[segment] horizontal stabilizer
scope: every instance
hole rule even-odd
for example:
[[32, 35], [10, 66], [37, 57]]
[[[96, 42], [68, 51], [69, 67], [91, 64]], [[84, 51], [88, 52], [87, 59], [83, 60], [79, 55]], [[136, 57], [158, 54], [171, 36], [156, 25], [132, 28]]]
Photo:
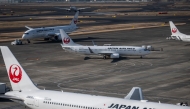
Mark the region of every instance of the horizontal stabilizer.
[[30, 30], [33, 29], [33, 28], [26, 26], [25, 27]]
[[13, 96], [7, 95], [0, 95], [0, 98], [6, 99], [10, 99], [14, 100], [25, 101], [23, 99]]
[[129, 93], [125, 98], [125, 99], [136, 100], [143, 100], [143, 96], [142, 91], [140, 87], [133, 87], [131, 91]]

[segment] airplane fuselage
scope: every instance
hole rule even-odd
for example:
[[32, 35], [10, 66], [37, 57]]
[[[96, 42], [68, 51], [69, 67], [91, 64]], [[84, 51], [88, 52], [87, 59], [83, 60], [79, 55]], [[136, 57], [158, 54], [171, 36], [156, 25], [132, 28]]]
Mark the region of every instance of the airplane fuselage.
[[[57, 35], [58, 37], [60, 33], [59, 29], [63, 29], [64, 30], [68, 33], [70, 33], [76, 30], [77, 28], [74, 26], [68, 25], [66, 26], [61, 26], [51, 27], [37, 28], [28, 30], [23, 34], [22, 39], [27, 39], [42, 38], [50, 38]], [[61, 37], [59, 37], [59, 40], [61, 40]]]
[[29, 91], [17, 92], [15, 91], [6, 93], [6, 95], [16, 95], [23, 99], [23, 102], [20, 102], [20, 103], [25, 105], [30, 108], [35, 109], [190, 109], [189, 107], [185, 107], [174, 105], [161, 103], [149, 102], [144, 102], [136, 100], [129, 100], [120, 98], [101, 96], [91, 95], [74, 93], [53, 91], [43, 90], [38, 90], [36, 91]]
[[103, 54], [108, 55], [116, 53], [120, 55], [120, 56], [125, 55], [131, 56], [130, 55], [142, 56], [146, 55], [150, 53], [150, 51], [145, 49], [146, 48], [141, 47], [131, 46], [63, 46], [62, 44], [63, 49], [65, 49], [67, 51], [79, 53], [87, 55], [100, 54], [100, 55]]
[[171, 35], [172, 39], [186, 42], [190, 42], [190, 35], [188, 35], [180, 33], [181, 34], [175, 35]]

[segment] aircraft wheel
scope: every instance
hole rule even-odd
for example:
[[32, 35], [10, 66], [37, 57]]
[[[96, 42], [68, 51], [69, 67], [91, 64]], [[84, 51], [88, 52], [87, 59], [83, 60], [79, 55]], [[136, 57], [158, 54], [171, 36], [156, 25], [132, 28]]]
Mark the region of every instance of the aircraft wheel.
[[104, 54], [103, 59], [106, 59], [106, 55], [105, 56]]
[[51, 38], [44, 38], [44, 40], [49, 40]]
[[142, 59], [143, 57], [144, 56], [139, 57]]
[[30, 41], [31, 40], [27, 39], [27, 42], [30, 43]]

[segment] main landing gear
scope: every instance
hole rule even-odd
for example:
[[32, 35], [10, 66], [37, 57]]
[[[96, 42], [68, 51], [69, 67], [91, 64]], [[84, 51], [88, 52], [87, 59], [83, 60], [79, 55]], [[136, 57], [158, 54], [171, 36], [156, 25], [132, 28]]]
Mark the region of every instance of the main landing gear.
[[46, 41], [51, 39], [49, 38], [44, 38], [45, 41], [46, 39]]
[[110, 58], [110, 55], [103, 55], [103, 59], [106, 59]]
[[30, 43], [30, 41], [31, 40], [27, 39], [27, 42]]
[[103, 59], [106, 59], [106, 55], [103, 55]]

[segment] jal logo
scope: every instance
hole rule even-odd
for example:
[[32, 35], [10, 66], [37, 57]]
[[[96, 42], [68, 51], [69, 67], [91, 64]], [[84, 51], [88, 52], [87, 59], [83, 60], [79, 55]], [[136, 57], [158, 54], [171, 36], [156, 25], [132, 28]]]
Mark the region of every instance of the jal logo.
[[74, 24], [77, 24], [78, 20], [76, 19], [74, 19]]
[[10, 66], [9, 71], [9, 76], [12, 82], [16, 83], [20, 82], [20, 81], [22, 78], [22, 71], [20, 67], [18, 65], [14, 64]]
[[[139, 109], [139, 107], [138, 106], [124, 105], [120, 104], [122, 105], [118, 104], [115, 104], [113, 103], [109, 106], [108, 107], [108, 108], [115, 109]], [[143, 109], [145, 109], [144, 107]]]
[[66, 45], [67, 44], [70, 42], [70, 38], [64, 38], [63, 41]]
[[177, 29], [176, 28], [172, 28], [172, 32], [175, 33], [177, 32]]

